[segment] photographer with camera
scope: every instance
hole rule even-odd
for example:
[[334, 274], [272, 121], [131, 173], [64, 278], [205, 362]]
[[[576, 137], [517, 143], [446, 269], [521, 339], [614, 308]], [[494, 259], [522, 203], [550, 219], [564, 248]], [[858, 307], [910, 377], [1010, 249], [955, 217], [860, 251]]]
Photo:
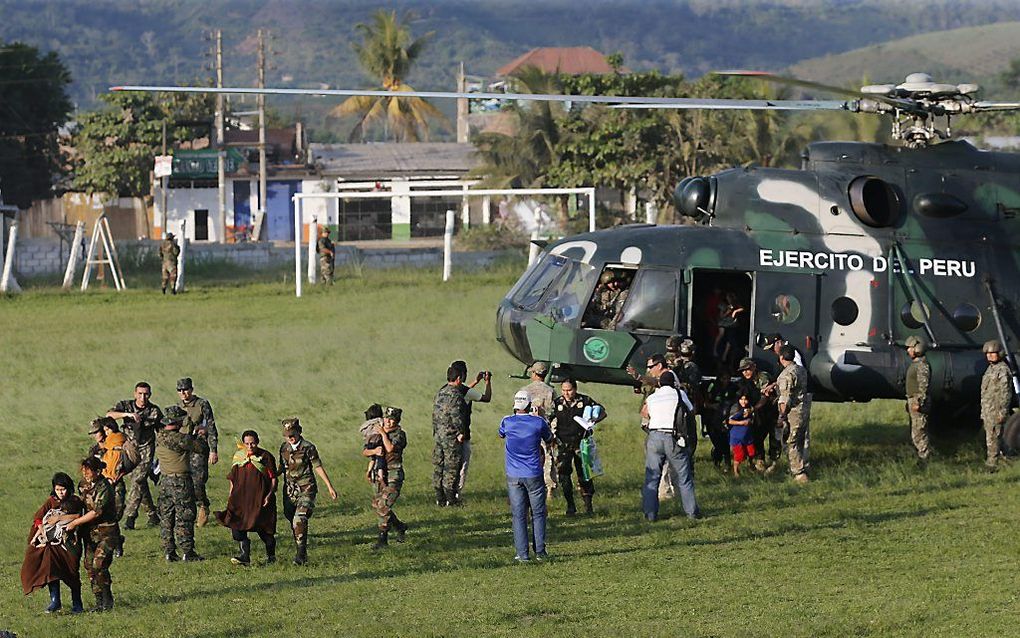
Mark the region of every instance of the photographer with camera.
[[[491, 371], [484, 370], [478, 372], [474, 381], [468, 384], [468, 371], [466, 361], [456, 360], [450, 366], [460, 372], [464, 382], [459, 388], [464, 397], [465, 411], [464, 415], [465, 425], [465, 432], [462, 444], [462, 458], [455, 491], [455, 500], [459, 502], [465, 486], [467, 473], [471, 455], [471, 438], [470, 431], [473, 402], [490, 403], [492, 394], [491, 379], [492, 375]], [[480, 383], [484, 383], [484, 391], [476, 389]]]

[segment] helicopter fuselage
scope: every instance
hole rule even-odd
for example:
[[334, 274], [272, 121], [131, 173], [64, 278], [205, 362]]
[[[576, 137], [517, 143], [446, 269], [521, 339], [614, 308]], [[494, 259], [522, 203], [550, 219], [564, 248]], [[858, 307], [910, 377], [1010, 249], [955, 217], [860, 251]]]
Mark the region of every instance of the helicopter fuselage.
[[[825, 142], [810, 146], [803, 170], [762, 168], [730, 169], [678, 189], [678, 208], [702, 220], [698, 224], [670, 226], [632, 225], [583, 234], [551, 243], [500, 304], [496, 336], [521, 362], [550, 361], [559, 375], [602, 383], [633, 384], [627, 366], [643, 369], [647, 356], [664, 351], [666, 338], [676, 334], [694, 336], [702, 358], [716, 353], [711, 305], [731, 291], [747, 310], [737, 344], [767, 369], [777, 370], [776, 356], [761, 348], [761, 335], [778, 332], [802, 354], [816, 399], [838, 401], [904, 397], [904, 375], [909, 362], [903, 344], [907, 336], [916, 335], [928, 342], [934, 400], [959, 405], [976, 403], [985, 363], [981, 343], [1004, 337], [1009, 351], [1020, 331], [1015, 310], [1020, 299], [1020, 247], [1014, 235], [1015, 216], [1020, 210], [1020, 156], [979, 151], [964, 142], [950, 142], [918, 150], [870, 144]], [[608, 268], [631, 272], [626, 308], [612, 329], [585, 325], [583, 318], [602, 272]]]

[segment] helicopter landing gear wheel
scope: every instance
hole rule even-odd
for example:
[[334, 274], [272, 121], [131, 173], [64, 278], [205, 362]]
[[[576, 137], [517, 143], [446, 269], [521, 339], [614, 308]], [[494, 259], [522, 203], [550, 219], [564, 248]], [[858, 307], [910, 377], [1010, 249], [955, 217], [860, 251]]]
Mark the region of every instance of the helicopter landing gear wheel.
[[1008, 455], [1013, 456], [1020, 454], [1020, 412], [1015, 412], [1009, 417], [1004, 425], [1002, 435], [1003, 452]]

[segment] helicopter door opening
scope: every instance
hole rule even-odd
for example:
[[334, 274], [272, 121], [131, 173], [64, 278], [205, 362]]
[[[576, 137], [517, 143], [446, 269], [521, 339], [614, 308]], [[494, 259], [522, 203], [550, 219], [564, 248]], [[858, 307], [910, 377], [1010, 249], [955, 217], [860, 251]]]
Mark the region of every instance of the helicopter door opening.
[[753, 280], [751, 273], [741, 272], [695, 269], [692, 275], [692, 291], [690, 299], [689, 326], [688, 334], [696, 344], [695, 360], [705, 375], [717, 375], [724, 370], [733, 373], [742, 357], [748, 356], [751, 346], [751, 319]]
[[581, 327], [608, 330], [615, 330], [620, 322], [634, 279], [636, 268], [630, 267], [607, 265], [600, 274], [599, 279], [583, 316]]

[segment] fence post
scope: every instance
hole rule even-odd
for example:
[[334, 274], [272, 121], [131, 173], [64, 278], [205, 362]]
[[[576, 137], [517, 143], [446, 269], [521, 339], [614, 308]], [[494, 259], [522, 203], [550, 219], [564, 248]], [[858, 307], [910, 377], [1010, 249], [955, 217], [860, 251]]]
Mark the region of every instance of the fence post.
[[68, 261], [62, 286], [62, 290], [69, 291], [73, 283], [73, 279], [76, 269], [80, 247], [83, 238], [84, 228], [84, 222], [79, 220], [76, 224], [75, 234], [71, 244]]
[[0, 279], [0, 293], [16, 292], [20, 290], [17, 285], [11, 286], [12, 277], [12, 273], [18, 229], [18, 223], [13, 223], [9, 229], [9, 236], [4, 262], [2, 276]]
[[308, 226], [308, 241], [307, 248], [308, 252], [307, 267], [307, 278], [309, 284], [317, 284], [316, 253], [316, 245], [318, 234], [318, 229], [317, 218], [313, 217]]
[[187, 248], [188, 242], [186, 235], [186, 220], [181, 219], [180, 223], [179, 232], [180, 242], [179, 246], [180, 250], [177, 262], [177, 277], [174, 283], [174, 290], [179, 293], [185, 291], [185, 253]]
[[529, 255], [528, 262], [529, 268], [534, 263], [538, 256], [540, 249], [537, 243], [535, 243], [539, 238], [539, 232], [537, 228], [532, 231], [529, 244]]
[[295, 292], [297, 298], [302, 296], [301, 250], [301, 238], [300, 236], [302, 224], [302, 199], [295, 195], [293, 200], [295, 203], [294, 228], [295, 269]]
[[446, 211], [446, 223], [444, 235], [444, 250], [443, 273], [443, 282], [447, 281], [451, 278], [452, 262], [452, 243], [455, 225], [455, 213], [452, 209]]

